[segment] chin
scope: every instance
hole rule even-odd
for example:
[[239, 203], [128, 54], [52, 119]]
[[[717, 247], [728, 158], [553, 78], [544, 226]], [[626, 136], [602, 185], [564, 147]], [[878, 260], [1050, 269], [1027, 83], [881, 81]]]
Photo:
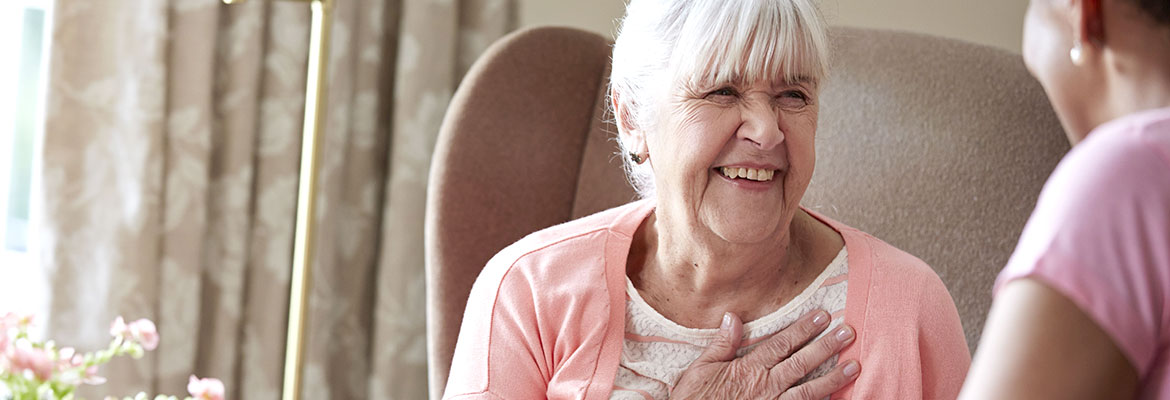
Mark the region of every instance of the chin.
[[779, 228], [778, 216], [754, 214], [721, 219], [709, 224], [710, 229], [721, 238], [730, 243], [747, 244], [752, 244], [774, 239]]

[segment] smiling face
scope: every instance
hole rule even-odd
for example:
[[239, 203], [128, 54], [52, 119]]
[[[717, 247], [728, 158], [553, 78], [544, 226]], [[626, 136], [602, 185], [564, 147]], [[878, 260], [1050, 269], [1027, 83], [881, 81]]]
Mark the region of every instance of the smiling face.
[[745, 244], [773, 240], [782, 235], [793, 217], [812, 176], [815, 159], [814, 139], [818, 112], [816, 83], [811, 79], [787, 80], [780, 77], [752, 82], [688, 83], [676, 84], [656, 114], [660, 116], [656, 129], [646, 135], [646, 147], [651, 157], [660, 213], [695, 230], [705, 230], [728, 242]]
[[[812, 0], [631, 0], [614, 46], [611, 80], [611, 95], [622, 151], [637, 155], [624, 157], [628, 175], [641, 196], [657, 198], [656, 225], [677, 243], [702, 243], [713, 245], [783, 242], [812, 174], [815, 157], [813, 143], [817, 122], [818, 86], [828, 74], [829, 45], [824, 21]], [[636, 166], [632, 160], [649, 160]]]

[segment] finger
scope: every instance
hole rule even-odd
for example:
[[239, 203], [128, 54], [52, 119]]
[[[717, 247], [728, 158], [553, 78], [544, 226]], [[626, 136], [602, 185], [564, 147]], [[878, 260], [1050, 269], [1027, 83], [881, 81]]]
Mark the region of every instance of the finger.
[[780, 400], [808, 400], [823, 399], [840, 390], [853, 381], [859, 376], [860, 366], [858, 362], [854, 360], [850, 360], [844, 363], [841, 363], [831, 371], [825, 375], [811, 380], [786, 391], [780, 396]]
[[691, 366], [707, 363], [732, 361], [735, 357], [738, 349], [742, 340], [742, 321], [734, 313], [728, 312], [724, 314], [719, 331], [719, 336], [705, 348], [701, 355], [696, 360]]
[[823, 310], [816, 310], [805, 315], [792, 324], [766, 340], [744, 357], [745, 362], [757, 363], [769, 368], [774, 366], [788, 357], [806, 343], [820, 333], [828, 326], [830, 318], [829, 314]]
[[782, 390], [790, 387], [814, 370], [828, 359], [839, 352], [853, 342], [856, 333], [851, 327], [845, 324], [841, 325], [825, 336], [804, 347], [787, 359], [782, 361], [770, 370], [768, 379], [770, 384]]

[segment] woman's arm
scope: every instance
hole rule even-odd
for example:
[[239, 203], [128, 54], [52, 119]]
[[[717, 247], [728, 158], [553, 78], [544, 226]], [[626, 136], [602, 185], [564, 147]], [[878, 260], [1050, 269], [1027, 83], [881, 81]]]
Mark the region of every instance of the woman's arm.
[[924, 302], [918, 318], [917, 349], [921, 366], [922, 399], [952, 399], [958, 396], [971, 363], [971, 356], [963, 329], [962, 323], [953, 299], [943, 283], [935, 276], [930, 276], [929, 281], [922, 283], [923, 289], [918, 301]]
[[496, 275], [501, 268], [491, 269], [485, 268], [485, 272], [475, 284], [469, 296], [453, 358], [443, 399], [542, 399], [547, 397], [546, 391], [550, 373], [539, 337], [534, 297], [525, 288], [526, 284], [513, 273], [509, 280]]
[[978, 352], [960, 395], [960, 399], [1105, 399], [1109, 398], [1130, 399], [1134, 397], [1138, 382], [1136, 370], [1109, 336], [1067, 297], [1034, 279], [1018, 279], [1005, 285], [999, 292], [989, 315]]

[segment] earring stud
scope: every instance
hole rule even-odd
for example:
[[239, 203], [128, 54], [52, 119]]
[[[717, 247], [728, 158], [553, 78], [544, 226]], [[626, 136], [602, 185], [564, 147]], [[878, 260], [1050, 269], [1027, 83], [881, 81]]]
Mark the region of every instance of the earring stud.
[[636, 153], [632, 152], [629, 153], [630, 160], [636, 164], [641, 164], [645, 159], [644, 157]]
[[1074, 42], [1072, 47], [1069, 52], [1069, 56], [1071, 61], [1074, 65], [1080, 66], [1083, 62], [1083, 53], [1081, 41], [1078, 39], [1073, 41]]

